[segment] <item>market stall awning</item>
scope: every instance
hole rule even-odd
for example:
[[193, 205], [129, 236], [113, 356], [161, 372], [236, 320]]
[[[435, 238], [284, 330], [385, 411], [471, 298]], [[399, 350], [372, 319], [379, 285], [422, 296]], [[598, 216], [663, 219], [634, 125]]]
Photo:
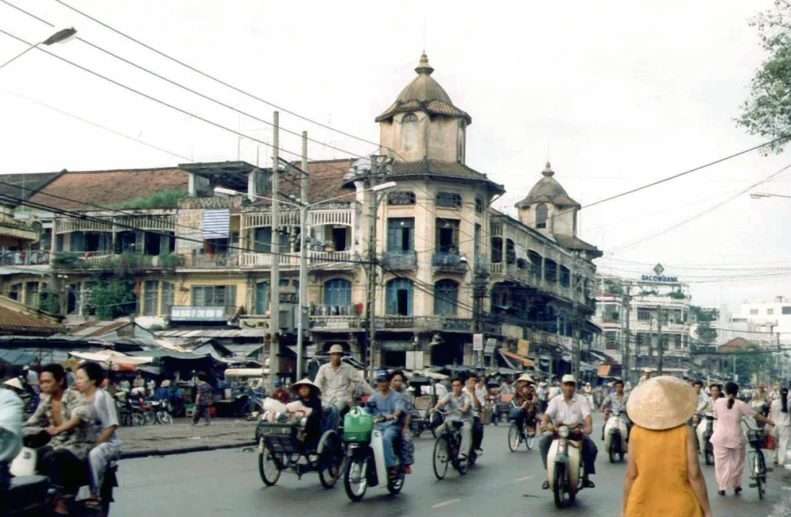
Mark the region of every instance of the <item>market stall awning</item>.
[[80, 359], [107, 364], [113, 364], [125, 366], [136, 366], [151, 363], [153, 359], [150, 357], [143, 357], [139, 356], [135, 357], [125, 355], [118, 352], [110, 351], [103, 351], [94, 353], [86, 352], [70, 352], [69, 355]]
[[509, 359], [517, 362], [524, 367], [534, 367], [534, 361], [525, 357], [519, 355], [505, 350], [500, 350], [500, 353], [504, 356]]
[[210, 357], [209, 354], [196, 354], [185, 352], [180, 352], [164, 349], [150, 349], [150, 350], [139, 352], [132, 352], [131, 356], [144, 356], [150, 359], [167, 359], [165, 358], [184, 360], [202, 360]]

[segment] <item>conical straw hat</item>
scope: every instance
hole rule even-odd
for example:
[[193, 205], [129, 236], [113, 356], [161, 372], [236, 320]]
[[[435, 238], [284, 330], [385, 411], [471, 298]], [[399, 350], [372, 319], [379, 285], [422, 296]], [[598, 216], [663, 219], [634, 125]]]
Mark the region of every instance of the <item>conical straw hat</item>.
[[641, 427], [652, 430], [663, 430], [675, 428], [689, 420], [696, 411], [697, 403], [697, 396], [693, 388], [682, 380], [668, 376], [659, 376], [646, 381], [636, 387], [632, 392], [627, 403], [627, 412], [631, 420]]
[[291, 392], [297, 393], [300, 386], [306, 385], [309, 386], [315, 390], [316, 394], [320, 396], [322, 392], [318, 385], [315, 384], [307, 378], [305, 378], [291, 385]]

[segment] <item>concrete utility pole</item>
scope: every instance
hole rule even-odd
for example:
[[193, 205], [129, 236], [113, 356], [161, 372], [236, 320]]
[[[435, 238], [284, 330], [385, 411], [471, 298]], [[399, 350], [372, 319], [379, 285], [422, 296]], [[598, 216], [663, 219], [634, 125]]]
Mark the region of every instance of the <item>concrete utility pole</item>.
[[662, 324], [663, 314], [662, 307], [658, 305], [658, 318], [657, 322], [658, 334], [658, 356], [657, 371], [657, 375], [663, 375], [663, 365], [664, 347], [662, 343]]
[[578, 323], [577, 310], [576, 302], [572, 301], [572, 321], [574, 324], [572, 331], [573, 364], [573, 375], [578, 379], [576, 380], [581, 381], [581, 345], [578, 338], [578, 331], [576, 323]]
[[378, 182], [377, 176], [378, 170], [378, 157], [375, 155], [371, 157], [371, 169], [368, 188], [371, 192], [369, 206], [369, 230], [367, 276], [367, 306], [366, 311], [368, 322], [368, 345], [369, 365], [368, 372], [370, 381], [374, 378], [376, 333], [375, 312], [376, 280], [376, 246], [377, 212], [378, 205], [377, 200], [377, 193], [372, 190]]
[[307, 131], [303, 131], [302, 136], [302, 158], [301, 165], [302, 171], [301, 178], [301, 202], [302, 206], [301, 213], [300, 246], [300, 260], [298, 304], [297, 325], [298, 329], [297, 342], [297, 357], [296, 376], [297, 380], [302, 380], [304, 349], [303, 337], [304, 331], [304, 317], [305, 303], [307, 299], [307, 234], [308, 225], [306, 220], [309, 214], [307, 210], [307, 206], [310, 202], [308, 198], [308, 159], [307, 155], [308, 143]]
[[[625, 282], [623, 286], [626, 294], [622, 298], [622, 305], [624, 305], [625, 312], [624, 319], [622, 322], [622, 333], [624, 337], [624, 348], [622, 354], [622, 366], [624, 381], [628, 380], [630, 376], [631, 346], [630, 324], [631, 310], [631, 282]], [[639, 349], [635, 354], [639, 356]]]
[[278, 356], [279, 348], [279, 319], [280, 314], [279, 307], [279, 286], [280, 276], [279, 266], [280, 254], [279, 200], [279, 111], [274, 111], [273, 116], [273, 151], [271, 188], [272, 192], [271, 199], [271, 248], [270, 252], [271, 262], [270, 291], [271, 291], [270, 314], [269, 383], [270, 389], [274, 390], [274, 382], [279, 372]]

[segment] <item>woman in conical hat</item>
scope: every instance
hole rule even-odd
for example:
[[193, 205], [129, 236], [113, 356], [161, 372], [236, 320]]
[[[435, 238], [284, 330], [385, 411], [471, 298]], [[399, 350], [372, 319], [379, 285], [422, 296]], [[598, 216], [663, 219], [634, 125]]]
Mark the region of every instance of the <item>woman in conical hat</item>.
[[321, 424], [322, 417], [321, 390], [318, 386], [306, 378], [299, 381], [291, 386], [291, 391], [298, 395], [300, 401], [304, 407], [310, 409], [305, 422], [305, 433], [300, 437], [307, 448], [312, 449], [317, 445], [322, 433]]
[[627, 404], [627, 412], [634, 425], [630, 435], [628, 450], [628, 465], [624, 486], [623, 515], [630, 517], [709, 517], [711, 513], [705, 481], [700, 469], [694, 432], [686, 423], [696, 411], [697, 397], [693, 388], [682, 380], [667, 376], [660, 376], [644, 381], [633, 390]]

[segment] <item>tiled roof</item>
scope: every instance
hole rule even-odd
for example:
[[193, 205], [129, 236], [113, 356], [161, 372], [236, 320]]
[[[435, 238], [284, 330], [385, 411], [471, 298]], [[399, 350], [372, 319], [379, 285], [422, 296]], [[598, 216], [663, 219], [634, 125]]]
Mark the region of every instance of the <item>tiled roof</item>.
[[503, 186], [495, 183], [488, 178], [486, 174], [481, 173], [459, 162], [455, 162], [432, 160], [426, 160], [407, 162], [394, 162], [392, 165], [392, 176], [433, 176], [447, 178], [454, 178], [473, 181], [487, 181], [497, 192], [504, 192]]
[[[169, 190], [188, 190], [188, 173], [178, 168], [157, 168], [155, 169], [142, 169], [76, 172], [66, 171], [31, 197], [30, 201], [64, 210], [96, 210], [95, 205], [106, 207], [140, 199], [146, 199], [157, 193]], [[59, 197], [53, 197], [47, 194], [51, 194]]]
[[543, 176], [533, 187], [526, 198], [516, 204], [516, 208], [524, 208], [531, 205], [539, 203], [551, 203], [559, 207], [580, 207], [581, 205], [567, 194], [565, 190], [554, 177], [554, 173], [548, 161], [542, 174]]
[[575, 236], [554, 235], [555, 240], [563, 247], [572, 250], [578, 250], [597, 253], [600, 257], [602, 253], [597, 247], [582, 240]]
[[410, 100], [405, 102], [397, 101], [392, 105], [383, 113], [374, 120], [378, 122], [389, 118], [398, 113], [404, 112], [423, 111], [431, 115], [441, 115], [458, 117], [466, 119], [469, 125], [472, 121], [471, 116], [467, 113], [457, 108], [453, 105], [440, 100], [422, 101]]
[[[316, 203], [346, 194], [353, 194], [354, 189], [349, 187], [344, 188], [344, 177], [356, 160], [351, 158], [328, 160], [309, 162], [308, 179], [308, 197], [309, 203]], [[290, 174], [282, 176], [279, 185], [280, 192], [286, 196], [301, 197], [301, 178], [296, 174]], [[337, 201], [342, 202], [354, 201], [354, 195], [348, 195]], [[269, 205], [269, 200], [258, 200], [255, 205]], [[293, 161], [293, 165], [301, 168], [301, 161]], [[265, 171], [271, 174], [271, 169], [267, 168]], [[269, 196], [270, 191], [264, 195]]]
[[19, 312], [7, 307], [0, 306], [0, 332], [5, 333], [21, 332], [22, 333], [48, 333], [55, 334], [63, 329], [60, 325]]
[[10, 196], [26, 200], [42, 188], [49, 184], [61, 174], [60, 171], [55, 173], [39, 173], [17, 174], [0, 174], [0, 194], [4, 194]]

